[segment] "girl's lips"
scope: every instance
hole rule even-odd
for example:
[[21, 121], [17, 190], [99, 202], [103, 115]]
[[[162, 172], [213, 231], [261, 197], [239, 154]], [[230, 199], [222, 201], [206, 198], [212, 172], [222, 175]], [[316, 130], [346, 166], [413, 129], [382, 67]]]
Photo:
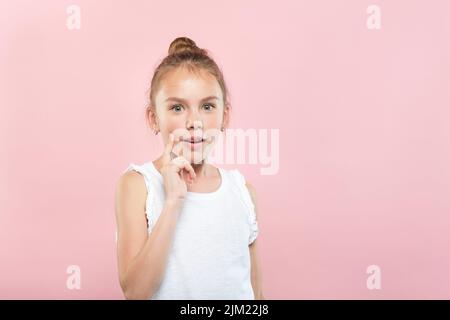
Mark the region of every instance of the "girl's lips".
[[181, 138], [182, 141], [191, 142], [201, 142], [206, 140], [203, 137], [199, 136], [197, 137], [185, 137]]
[[199, 141], [197, 142], [185, 140], [182, 141], [185, 142], [185, 143], [190, 145], [190, 149], [193, 150], [198, 150], [202, 148], [204, 140]]

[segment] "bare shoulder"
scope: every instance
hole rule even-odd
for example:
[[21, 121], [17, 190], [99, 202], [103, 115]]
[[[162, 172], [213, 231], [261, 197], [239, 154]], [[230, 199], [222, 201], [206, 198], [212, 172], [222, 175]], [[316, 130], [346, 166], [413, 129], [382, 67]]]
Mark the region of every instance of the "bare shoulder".
[[141, 209], [145, 207], [145, 203], [147, 195], [147, 190], [144, 178], [142, 174], [133, 170], [131, 170], [122, 174], [119, 178], [117, 183], [116, 192], [116, 202], [117, 214], [122, 215], [129, 212], [136, 212], [136, 209]]
[[129, 170], [121, 175], [118, 180], [117, 187], [117, 191], [124, 192], [136, 192], [144, 194], [146, 193], [146, 187], [144, 178], [142, 174], [134, 170]]

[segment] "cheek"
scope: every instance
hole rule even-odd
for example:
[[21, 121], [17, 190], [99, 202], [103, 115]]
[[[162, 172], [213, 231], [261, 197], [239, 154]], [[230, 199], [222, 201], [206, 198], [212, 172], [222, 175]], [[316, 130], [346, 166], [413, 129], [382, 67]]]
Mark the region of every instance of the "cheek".
[[204, 117], [203, 122], [204, 128], [210, 129], [215, 128], [220, 128], [222, 118], [220, 117], [222, 116], [218, 116], [214, 115], [216, 116], [208, 116]]
[[185, 128], [185, 123], [181, 118], [177, 117], [166, 117], [163, 122], [164, 130], [168, 132], [171, 132], [177, 129], [184, 128]]
[[[171, 132], [177, 129], [185, 128], [186, 124], [186, 120], [182, 117], [174, 117], [168, 116], [161, 119], [161, 129], [167, 132]], [[204, 115], [201, 119], [203, 126], [204, 130], [211, 129], [220, 129], [222, 121], [222, 116], [217, 114], [215, 115]]]

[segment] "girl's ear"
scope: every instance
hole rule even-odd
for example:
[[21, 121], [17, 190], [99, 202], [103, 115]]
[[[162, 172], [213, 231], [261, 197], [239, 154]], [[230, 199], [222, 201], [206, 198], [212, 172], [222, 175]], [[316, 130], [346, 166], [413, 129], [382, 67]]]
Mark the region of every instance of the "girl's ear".
[[229, 124], [230, 114], [230, 109], [231, 109], [229, 104], [225, 104], [227, 105], [224, 105], [224, 109], [223, 118], [222, 127], [224, 128], [228, 128]]
[[148, 123], [151, 129], [155, 131], [155, 130], [159, 130], [159, 128], [156, 114], [155, 109], [155, 107], [148, 107], [147, 110], [147, 117]]

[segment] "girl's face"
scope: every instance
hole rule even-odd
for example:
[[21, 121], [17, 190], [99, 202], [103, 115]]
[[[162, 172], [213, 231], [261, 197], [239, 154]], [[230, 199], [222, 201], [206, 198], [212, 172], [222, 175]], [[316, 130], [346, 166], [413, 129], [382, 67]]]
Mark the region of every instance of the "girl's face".
[[177, 68], [166, 74], [155, 97], [155, 104], [156, 114], [150, 111], [150, 119], [152, 127], [156, 127], [161, 133], [165, 145], [168, 141], [170, 132], [174, 134], [176, 143], [180, 138], [182, 140], [174, 145], [174, 153], [180, 155], [182, 150], [183, 156], [192, 163], [200, 163], [207, 157], [222, 127], [226, 127], [228, 123], [228, 106], [224, 106], [222, 91], [215, 77], [204, 70], [193, 72], [183, 68]]

